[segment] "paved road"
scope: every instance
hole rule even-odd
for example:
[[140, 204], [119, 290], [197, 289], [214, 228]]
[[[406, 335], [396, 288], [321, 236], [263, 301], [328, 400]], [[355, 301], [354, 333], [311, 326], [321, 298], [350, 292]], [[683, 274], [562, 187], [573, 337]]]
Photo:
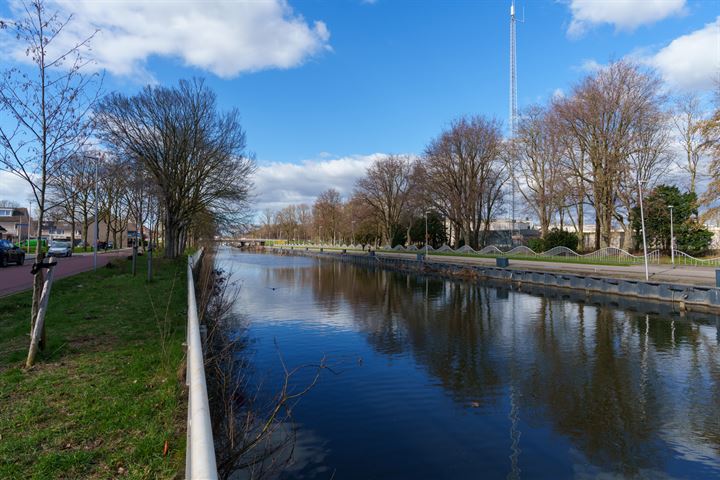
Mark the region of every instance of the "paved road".
[[[26, 290], [31, 289], [33, 277], [30, 272], [32, 265], [32, 261], [26, 258], [26, 263], [22, 266], [10, 265], [5, 268], [0, 268], [0, 297]], [[71, 257], [67, 258], [58, 258], [58, 265], [56, 266], [54, 276], [56, 279], [65, 277], [93, 269], [93, 258], [92, 254], [75, 254]], [[98, 266], [102, 267], [115, 257], [128, 255], [128, 251], [116, 251], [98, 255]]]
[[[514, 259], [510, 259], [510, 269], [537, 271], [545, 271], [603, 277], [639, 280], [645, 280], [644, 265], [616, 266], [580, 264], [537, 261], [526, 261]], [[715, 271], [720, 269], [720, 267], [687, 266], [679, 265], [674, 269], [669, 265], [649, 265], [650, 281], [668, 283], [709, 287], [715, 287]], [[464, 257], [442, 256], [429, 255], [428, 262], [463, 264], [495, 265], [495, 258]], [[415, 255], [404, 253], [394, 253], [378, 252], [376, 255], [380, 256], [415, 259]], [[364, 256], [368, 253], [356, 253]], [[356, 252], [348, 251], [348, 255]], [[327, 250], [332, 253], [335, 250]]]

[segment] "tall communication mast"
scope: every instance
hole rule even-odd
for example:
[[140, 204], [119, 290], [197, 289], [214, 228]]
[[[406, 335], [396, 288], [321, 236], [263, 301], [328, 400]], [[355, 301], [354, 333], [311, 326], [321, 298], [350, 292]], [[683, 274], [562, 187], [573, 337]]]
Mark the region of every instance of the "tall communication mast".
[[[516, 55], [516, 21], [514, 0], [512, 0], [510, 11], [510, 94], [509, 98], [510, 102], [509, 109], [509, 138], [511, 141], [515, 137], [517, 125], [517, 78]], [[515, 159], [513, 155], [509, 165], [511, 176], [511, 200], [512, 204], [511, 233], [511, 245], [514, 245], [514, 238], [516, 223], [516, 189], [515, 166]]]
[[514, 0], [513, 0], [510, 9], [510, 95], [509, 116], [510, 138], [514, 138], [516, 130], [517, 114], [517, 82], [516, 59], [516, 24]]

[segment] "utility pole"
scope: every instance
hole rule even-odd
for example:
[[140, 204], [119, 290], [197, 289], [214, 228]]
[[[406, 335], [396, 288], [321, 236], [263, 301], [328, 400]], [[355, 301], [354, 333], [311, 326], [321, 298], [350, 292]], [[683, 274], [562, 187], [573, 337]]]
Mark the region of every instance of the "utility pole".
[[95, 181], [94, 190], [95, 202], [94, 208], [95, 224], [95, 228], [93, 256], [93, 270], [97, 272], [97, 253], [99, 233], [98, 203], [99, 202], [98, 191], [98, 172], [99, 156], [95, 156]]
[[674, 238], [673, 217], [673, 205], [669, 205], [670, 215], [670, 222], [671, 244], [671, 262], [674, 269], [675, 263], [674, 247], [675, 242]]

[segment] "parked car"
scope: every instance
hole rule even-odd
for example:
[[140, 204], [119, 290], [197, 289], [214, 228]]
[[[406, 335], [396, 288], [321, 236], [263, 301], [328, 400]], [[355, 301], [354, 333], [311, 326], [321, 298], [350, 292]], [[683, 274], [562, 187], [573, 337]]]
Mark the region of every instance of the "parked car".
[[63, 257], [72, 257], [72, 247], [71, 242], [67, 241], [54, 241], [48, 250], [48, 256]]
[[0, 239], [0, 267], [4, 267], [11, 263], [15, 263], [18, 265], [23, 265], [25, 258], [25, 252], [17, 246], [8, 240], [4, 240]]

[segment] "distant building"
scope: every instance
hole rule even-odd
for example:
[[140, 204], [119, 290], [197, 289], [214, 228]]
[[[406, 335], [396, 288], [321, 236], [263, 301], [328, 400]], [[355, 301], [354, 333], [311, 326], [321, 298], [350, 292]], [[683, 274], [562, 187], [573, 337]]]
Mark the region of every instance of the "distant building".
[[28, 227], [30, 220], [27, 208], [0, 206], [0, 226], [4, 230], [0, 232], [3, 238], [8, 239], [14, 242], [17, 242], [28, 238]]

